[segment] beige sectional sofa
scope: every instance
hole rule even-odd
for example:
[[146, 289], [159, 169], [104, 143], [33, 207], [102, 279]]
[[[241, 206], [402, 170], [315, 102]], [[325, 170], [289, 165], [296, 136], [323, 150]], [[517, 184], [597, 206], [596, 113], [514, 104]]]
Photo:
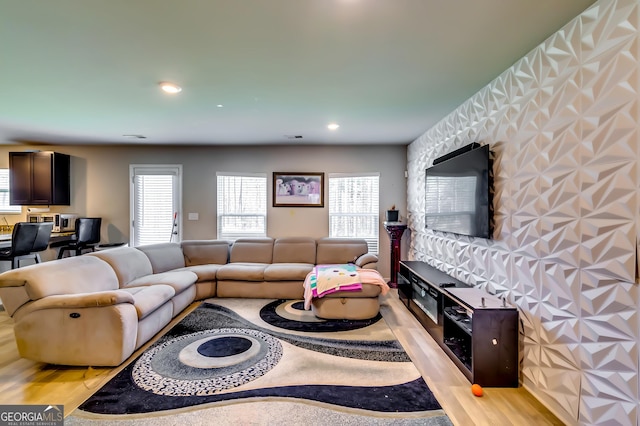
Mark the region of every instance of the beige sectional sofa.
[[[194, 301], [212, 297], [236, 297], [290, 299], [302, 299], [304, 279], [316, 264], [353, 263], [364, 268], [377, 269], [377, 255], [368, 254], [365, 240], [326, 238], [237, 239], [234, 243], [218, 240], [187, 241], [136, 247], [122, 247], [42, 263], [0, 273], [0, 297], [6, 310], [14, 319], [17, 345], [22, 357], [46, 363], [70, 365], [117, 366], [167, 325], [177, 315]], [[350, 293], [347, 297], [368, 299], [366, 315], [370, 315], [371, 302], [378, 306], [379, 287], [365, 285], [362, 292]], [[353, 303], [354, 309], [358, 310], [363, 303]]]

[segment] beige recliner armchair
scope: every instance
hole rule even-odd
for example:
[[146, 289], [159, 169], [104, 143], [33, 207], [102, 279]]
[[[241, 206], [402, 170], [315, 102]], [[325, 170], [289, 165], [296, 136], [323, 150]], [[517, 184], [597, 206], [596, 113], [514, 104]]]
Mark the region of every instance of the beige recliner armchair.
[[79, 256], [28, 266], [3, 273], [0, 280], [0, 297], [8, 313], [15, 321], [15, 336], [19, 352], [22, 357], [46, 363], [72, 365], [117, 366], [165, 326], [174, 316], [172, 300], [176, 292], [170, 285], [160, 284], [139, 287], [121, 288], [113, 268], [106, 262], [94, 256]]

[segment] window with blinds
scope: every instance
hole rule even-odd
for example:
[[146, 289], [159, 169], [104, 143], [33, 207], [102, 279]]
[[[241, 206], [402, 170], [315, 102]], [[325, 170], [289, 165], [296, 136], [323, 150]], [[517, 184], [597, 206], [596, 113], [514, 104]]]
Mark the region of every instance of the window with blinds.
[[243, 237], [266, 237], [267, 191], [267, 178], [265, 174], [237, 174], [217, 172], [217, 234], [219, 239], [232, 240]]
[[133, 187], [132, 212], [132, 244], [136, 246], [179, 241], [179, 234], [178, 219], [180, 212], [179, 194], [181, 170], [181, 166], [133, 166], [131, 170]]
[[22, 210], [20, 205], [16, 205], [14, 206], [10, 205], [10, 200], [9, 169], [0, 169], [0, 213], [21, 213]]
[[329, 237], [362, 238], [367, 241], [369, 252], [377, 254], [379, 245], [379, 174], [329, 174]]

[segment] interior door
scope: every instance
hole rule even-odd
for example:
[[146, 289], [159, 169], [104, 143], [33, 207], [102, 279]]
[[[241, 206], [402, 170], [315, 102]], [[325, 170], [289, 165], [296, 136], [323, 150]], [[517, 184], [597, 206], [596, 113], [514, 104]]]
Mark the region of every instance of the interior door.
[[131, 219], [130, 246], [136, 246], [181, 241], [181, 187], [182, 165], [130, 165], [131, 186], [130, 197]]

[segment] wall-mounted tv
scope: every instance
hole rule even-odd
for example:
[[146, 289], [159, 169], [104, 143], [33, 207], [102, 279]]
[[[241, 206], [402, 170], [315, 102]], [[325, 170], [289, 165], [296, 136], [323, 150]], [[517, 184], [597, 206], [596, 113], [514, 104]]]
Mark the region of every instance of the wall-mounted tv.
[[490, 222], [492, 209], [491, 200], [491, 172], [492, 168], [489, 145], [479, 146], [475, 143], [457, 150], [453, 153], [435, 161], [433, 166], [426, 169], [426, 228], [433, 230], [484, 238], [491, 238]]

